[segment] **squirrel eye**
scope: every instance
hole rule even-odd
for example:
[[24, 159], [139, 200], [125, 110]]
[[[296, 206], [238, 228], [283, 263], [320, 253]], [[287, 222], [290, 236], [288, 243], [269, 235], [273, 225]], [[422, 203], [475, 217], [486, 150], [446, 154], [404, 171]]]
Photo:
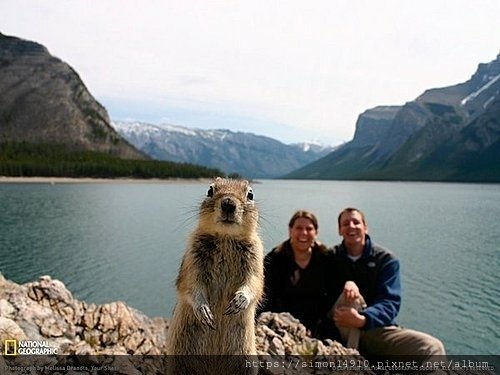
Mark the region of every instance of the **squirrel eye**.
[[254, 198], [254, 194], [252, 188], [248, 188], [247, 195], [247, 199], [249, 200], [253, 200]]
[[214, 186], [213, 184], [211, 185], [210, 186], [207, 192], [207, 197], [213, 197], [214, 191]]

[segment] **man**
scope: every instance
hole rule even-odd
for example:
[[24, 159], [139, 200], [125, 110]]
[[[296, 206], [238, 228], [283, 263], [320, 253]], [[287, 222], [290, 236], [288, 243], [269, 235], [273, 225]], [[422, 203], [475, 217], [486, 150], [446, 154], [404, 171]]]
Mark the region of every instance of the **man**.
[[338, 215], [338, 230], [343, 239], [342, 243], [334, 247], [334, 255], [333, 270], [336, 294], [349, 293], [353, 299], [352, 293], [345, 290], [344, 286], [347, 281], [352, 281], [359, 287], [359, 292], [365, 299], [367, 306], [364, 310], [359, 311], [350, 307], [340, 307], [334, 310], [333, 318], [337, 327], [360, 328], [359, 347], [360, 353], [367, 357], [374, 357], [396, 355], [422, 356], [421, 360], [434, 356], [445, 355], [445, 350], [441, 341], [427, 334], [413, 330], [401, 328], [396, 323], [396, 317], [399, 311], [401, 302], [401, 286], [399, 262], [391, 252], [373, 243], [368, 233], [368, 229], [364, 214], [356, 208], [346, 208]]

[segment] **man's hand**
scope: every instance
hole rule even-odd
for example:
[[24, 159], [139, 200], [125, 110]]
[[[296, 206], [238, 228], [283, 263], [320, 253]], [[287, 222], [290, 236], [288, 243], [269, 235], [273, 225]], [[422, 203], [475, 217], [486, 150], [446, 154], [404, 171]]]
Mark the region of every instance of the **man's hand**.
[[351, 307], [340, 307], [335, 309], [334, 316], [334, 320], [337, 325], [340, 326], [352, 328], [362, 328], [366, 323], [366, 317], [358, 313], [357, 310]]

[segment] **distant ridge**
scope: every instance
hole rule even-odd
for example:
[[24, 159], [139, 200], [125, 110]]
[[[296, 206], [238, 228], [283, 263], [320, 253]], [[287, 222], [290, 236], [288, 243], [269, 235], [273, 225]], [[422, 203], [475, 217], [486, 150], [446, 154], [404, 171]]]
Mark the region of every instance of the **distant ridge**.
[[449, 87], [430, 89], [415, 99], [402, 106], [378, 107], [364, 111], [358, 118], [355, 135], [352, 141], [348, 142], [324, 157], [284, 176], [290, 179], [405, 180], [483, 182], [500, 182], [500, 54], [496, 59], [488, 63], [479, 65], [477, 70], [468, 81]]
[[272, 178], [277, 177], [309, 163], [329, 153], [334, 147], [325, 146], [312, 142], [304, 142], [299, 144], [287, 145], [271, 138], [250, 133], [238, 132], [222, 129], [198, 129], [168, 124], [156, 125], [140, 122], [127, 122], [113, 121], [112, 125], [128, 141], [146, 154], [157, 160], [166, 160], [178, 162], [187, 162], [220, 169], [228, 174], [235, 173], [248, 178]]

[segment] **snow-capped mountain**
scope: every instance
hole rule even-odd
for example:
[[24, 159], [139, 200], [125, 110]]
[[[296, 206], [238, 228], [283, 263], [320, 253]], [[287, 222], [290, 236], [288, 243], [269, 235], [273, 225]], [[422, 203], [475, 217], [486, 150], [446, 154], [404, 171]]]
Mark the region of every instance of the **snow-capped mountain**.
[[305, 152], [322, 153], [327, 149], [331, 151], [336, 147], [325, 146], [320, 142], [317, 140], [309, 140], [303, 142], [291, 144], [291, 146], [297, 147], [301, 149]]
[[116, 121], [111, 124], [127, 141], [148, 155], [156, 159], [190, 163], [211, 167], [219, 168], [228, 174], [235, 173], [248, 178], [270, 178], [279, 177], [322, 157], [334, 149], [329, 146], [322, 146], [317, 142], [306, 142], [298, 144], [287, 145], [268, 137], [256, 135], [251, 133], [237, 132], [221, 129], [199, 129], [167, 124], [156, 125], [140, 122], [124, 122]]
[[358, 117], [354, 139], [343, 145], [330, 154], [288, 175], [287, 178], [330, 179], [373, 179], [500, 182], [500, 55], [488, 63], [481, 63], [473, 75], [467, 81], [451, 86], [428, 89], [423, 94], [401, 106], [379, 106], [365, 111]]

